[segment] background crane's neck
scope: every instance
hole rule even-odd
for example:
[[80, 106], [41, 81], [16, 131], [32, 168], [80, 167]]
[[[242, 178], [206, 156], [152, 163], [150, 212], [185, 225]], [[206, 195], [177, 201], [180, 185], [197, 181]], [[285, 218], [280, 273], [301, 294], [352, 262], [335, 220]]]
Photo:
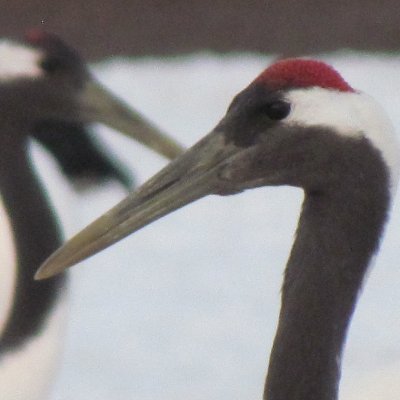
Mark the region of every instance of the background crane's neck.
[[7, 143], [3, 143], [8, 137], [2, 132], [3, 137], [0, 146], [0, 193], [11, 225], [14, 243], [17, 255], [16, 266], [16, 282], [15, 295], [9, 317], [4, 329], [0, 334], [0, 356], [24, 344], [26, 340], [40, 334], [55, 303], [64, 281], [64, 277], [58, 277], [49, 281], [37, 282], [33, 280], [34, 272], [44, 259], [61, 244], [61, 237], [56, 221], [40, 183], [31, 168], [26, 149], [27, 144], [23, 138], [14, 139], [9, 135]]
[[388, 170], [377, 151], [369, 152], [364, 148], [361, 153], [365, 160], [356, 160], [362, 168], [362, 174], [347, 170], [335, 187], [326, 191], [306, 193], [295, 241], [286, 269], [282, 293], [282, 304], [277, 332], [271, 355], [264, 396], [265, 400], [337, 400], [342, 352], [348, 327], [365, 274], [373, 254], [377, 249], [386, 218], [390, 202], [389, 181]]

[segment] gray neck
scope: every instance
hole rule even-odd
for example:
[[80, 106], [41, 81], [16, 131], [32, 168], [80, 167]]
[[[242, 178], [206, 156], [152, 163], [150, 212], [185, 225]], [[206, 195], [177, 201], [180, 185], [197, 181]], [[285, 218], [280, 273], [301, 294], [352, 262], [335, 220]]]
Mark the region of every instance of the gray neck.
[[352, 174], [351, 170], [333, 191], [306, 193], [296, 239], [287, 265], [282, 292], [282, 304], [277, 332], [272, 350], [264, 395], [264, 400], [337, 400], [342, 353], [349, 324], [365, 274], [373, 254], [377, 249], [389, 206], [389, 186], [387, 169], [377, 154], [375, 159], [366, 160], [363, 181], [358, 174]]
[[6, 144], [4, 137], [0, 147], [0, 189], [3, 200], [12, 225], [18, 257], [16, 291], [12, 310], [6, 326], [0, 339], [0, 355], [24, 344], [27, 339], [40, 333], [52, 308], [55, 304], [64, 280], [64, 276], [41, 282], [34, 281], [33, 276], [37, 268], [44, 259], [61, 244], [61, 236], [55, 218], [46, 198], [44, 191], [32, 170], [27, 154], [25, 140], [11, 140]]

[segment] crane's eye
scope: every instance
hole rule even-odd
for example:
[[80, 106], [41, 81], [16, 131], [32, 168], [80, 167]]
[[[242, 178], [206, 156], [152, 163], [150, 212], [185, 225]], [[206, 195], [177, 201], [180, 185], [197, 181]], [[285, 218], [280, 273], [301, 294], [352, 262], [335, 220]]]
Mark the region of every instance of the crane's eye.
[[285, 118], [289, 115], [290, 111], [290, 104], [287, 102], [281, 100], [277, 100], [268, 104], [267, 105], [264, 109], [264, 111], [271, 120], [281, 120]]
[[64, 67], [63, 61], [59, 58], [55, 57], [49, 57], [41, 61], [41, 67], [45, 72], [50, 74], [63, 69]]

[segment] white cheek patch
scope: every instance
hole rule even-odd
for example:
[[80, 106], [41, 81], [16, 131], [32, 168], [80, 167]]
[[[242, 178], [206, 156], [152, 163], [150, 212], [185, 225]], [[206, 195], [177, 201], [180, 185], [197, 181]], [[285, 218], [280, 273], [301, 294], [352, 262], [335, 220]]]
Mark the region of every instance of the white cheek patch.
[[342, 92], [315, 87], [306, 89], [294, 89], [285, 96], [292, 106], [291, 111], [285, 122], [291, 125], [328, 127], [341, 135], [350, 137], [365, 136], [381, 153], [383, 158], [389, 169], [393, 195], [396, 188], [400, 170], [400, 148], [395, 134], [395, 130], [393, 125], [383, 109], [374, 99], [364, 93], [356, 92]]
[[43, 72], [40, 66], [40, 61], [43, 57], [42, 52], [33, 48], [28, 47], [11, 41], [4, 40], [0, 42], [0, 82], [9, 81], [22, 78], [36, 78], [42, 76]]

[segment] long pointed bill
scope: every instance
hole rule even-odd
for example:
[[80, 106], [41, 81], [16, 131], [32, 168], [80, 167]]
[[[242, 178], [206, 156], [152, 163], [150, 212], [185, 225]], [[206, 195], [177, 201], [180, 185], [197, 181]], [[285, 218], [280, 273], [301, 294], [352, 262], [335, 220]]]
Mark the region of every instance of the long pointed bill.
[[224, 135], [220, 132], [216, 131], [211, 133], [181, 156], [172, 162], [158, 173], [134, 193], [129, 196], [74, 237], [51, 256], [47, 260], [36, 273], [35, 279], [44, 279], [52, 276], [100, 251], [141, 228], [169, 213], [206, 195], [223, 191], [228, 193], [235, 190], [221, 180], [220, 173], [228, 159], [236, 154], [238, 150], [233, 144], [224, 144]]
[[169, 159], [173, 159], [184, 152], [183, 147], [174, 140], [163, 133], [139, 113], [133, 110], [106, 90], [101, 84], [92, 79], [87, 83], [81, 99], [81, 104], [85, 115], [88, 120], [94, 122], [101, 122], [119, 131], [129, 137], [134, 139]]

